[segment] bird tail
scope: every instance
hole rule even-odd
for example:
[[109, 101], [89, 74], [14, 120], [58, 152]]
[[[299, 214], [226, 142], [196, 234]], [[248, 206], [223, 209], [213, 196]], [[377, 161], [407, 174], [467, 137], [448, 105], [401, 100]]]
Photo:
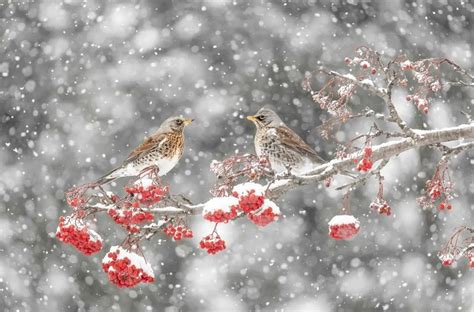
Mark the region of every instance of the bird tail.
[[95, 185], [96, 183], [98, 186], [106, 184], [112, 181], [121, 176], [120, 174], [121, 172], [122, 167], [118, 167], [109, 172], [95, 181]]

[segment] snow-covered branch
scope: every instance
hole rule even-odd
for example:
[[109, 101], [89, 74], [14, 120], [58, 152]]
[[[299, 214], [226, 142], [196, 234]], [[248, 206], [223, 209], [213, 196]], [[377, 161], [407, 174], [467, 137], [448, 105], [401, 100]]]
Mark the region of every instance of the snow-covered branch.
[[[373, 153], [372, 160], [375, 161], [382, 159], [387, 159], [414, 148], [440, 143], [458, 140], [474, 139], [474, 124], [465, 124], [459, 126], [437, 130], [413, 130], [418, 138], [413, 138], [409, 137], [384, 143], [379, 145], [372, 146]], [[335, 159], [314, 169], [311, 173], [303, 176], [295, 176], [286, 180], [282, 180], [269, 186], [269, 191], [272, 198], [281, 196], [284, 193], [301, 185], [316, 183], [326, 180], [336, 174], [349, 170], [354, 167], [354, 160], [360, 158], [360, 153], [356, 152], [343, 159]], [[472, 147], [471, 143], [462, 146]]]

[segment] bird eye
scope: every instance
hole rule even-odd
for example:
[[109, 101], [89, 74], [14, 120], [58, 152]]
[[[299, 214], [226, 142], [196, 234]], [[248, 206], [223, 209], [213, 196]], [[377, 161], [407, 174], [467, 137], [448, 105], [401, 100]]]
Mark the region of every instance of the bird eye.
[[176, 121], [177, 125], [181, 125], [183, 122], [183, 121], [179, 119]]
[[260, 121], [263, 121], [264, 120], [264, 116], [260, 115], [258, 117], [257, 115], [257, 119]]

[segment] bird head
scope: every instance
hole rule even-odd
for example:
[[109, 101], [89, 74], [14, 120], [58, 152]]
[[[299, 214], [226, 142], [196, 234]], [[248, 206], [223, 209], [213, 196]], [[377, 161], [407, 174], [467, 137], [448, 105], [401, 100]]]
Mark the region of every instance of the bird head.
[[261, 108], [255, 115], [251, 116], [247, 116], [247, 119], [251, 121], [255, 124], [258, 129], [263, 128], [269, 128], [278, 127], [282, 125], [284, 125], [284, 123], [280, 118], [273, 110], [266, 108]]
[[165, 131], [169, 131], [182, 132], [187, 125], [191, 124], [194, 120], [195, 119], [190, 119], [182, 117], [170, 117], [163, 122], [160, 128]]

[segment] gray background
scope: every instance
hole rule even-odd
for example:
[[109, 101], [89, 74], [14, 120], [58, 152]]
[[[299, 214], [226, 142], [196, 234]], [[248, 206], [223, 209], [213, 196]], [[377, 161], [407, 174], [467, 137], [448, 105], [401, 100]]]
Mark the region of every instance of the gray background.
[[[374, 47], [389, 57], [404, 52], [412, 59], [445, 55], [472, 71], [473, 7], [465, 1], [293, 1], [241, 1], [221, 0], [193, 1], [143, 0], [123, 1], [75, 0], [1, 1], [0, 6], [0, 304], [1, 311], [108, 311], [245, 311], [249, 310], [322, 311], [448, 311], [473, 309], [474, 277], [465, 260], [450, 268], [441, 267], [435, 253], [456, 226], [473, 224], [472, 152], [465, 152], [450, 163], [456, 194], [453, 212], [422, 211], [414, 201], [440, 157], [439, 152], [424, 148], [403, 153], [384, 170], [387, 197], [395, 213], [387, 218], [370, 212], [368, 207], [377, 192], [374, 180], [351, 196], [351, 210], [361, 220], [362, 230], [354, 240], [340, 243], [327, 238], [327, 221], [340, 211], [342, 193], [312, 185], [292, 192], [279, 202], [285, 217], [261, 230], [243, 220], [224, 226], [220, 231], [230, 247], [225, 252], [211, 257], [197, 248], [198, 241], [211, 227], [198, 217], [190, 222], [198, 239], [177, 244], [158, 237], [145, 244], [145, 254], [156, 272], [157, 282], [132, 289], [119, 289], [109, 283], [100, 265], [104, 252], [88, 258], [53, 238], [59, 216], [68, 212], [63, 191], [74, 185], [92, 180], [122, 161], [130, 150], [169, 116], [178, 113], [198, 119], [187, 131], [185, 158], [166, 178], [174, 193], [184, 193], [196, 202], [206, 200], [214, 179], [208, 168], [212, 159], [221, 159], [236, 152], [253, 152], [253, 126], [242, 117], [266, 104], [272, 105], [287, 123], [328, 159], [337, 145], [321, 139], [316, 128], [326, 116], [299, 86], [305, 73], [322, 65], [347, 72], [343, 59], [361, 45]], [[473, 90], [453, 88], [442, 98], [435, 98], [429, 115], [423, 116], [404, 100], [404, 91], [396, 90], [395, 99], [403, 117], [414, 127], [440, 128], [466, 122], [460, 111], [471, 109]], [[100, 232], [106, 240], [106, 248], [121, 242], [124, 233], [104, 215], [99, 221]], [[337, 137], [343, 141], [367, 131], [372, 121], [355, 121], [342, 128]], [[368, 106], [381, 111], [380, 99], [362, 94], [354, 96], [350, 106], [354, 111]]]

